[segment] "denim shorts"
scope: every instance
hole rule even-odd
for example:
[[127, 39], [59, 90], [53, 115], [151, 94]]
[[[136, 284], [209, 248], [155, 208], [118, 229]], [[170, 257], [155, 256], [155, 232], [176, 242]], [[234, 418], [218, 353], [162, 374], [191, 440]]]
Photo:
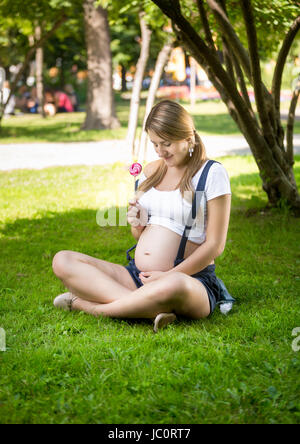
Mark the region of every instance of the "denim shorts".
[[[220, 299], [220, 289], [217, 278], [215, 272], [215, 264], [209, 265], [204, 269], [197, 273], [190, 276], [193, 277], [202, 283], [206, 289], [208, 295], [210, 306], [210, 314], [212, 314], [216, 306]], [[124, 267], [127, 269], [138, 288], [144, 285], [143, 284], [139, 277], [140, 271], [135, 264], [135, 260], [131, 259], [128, 265]]]

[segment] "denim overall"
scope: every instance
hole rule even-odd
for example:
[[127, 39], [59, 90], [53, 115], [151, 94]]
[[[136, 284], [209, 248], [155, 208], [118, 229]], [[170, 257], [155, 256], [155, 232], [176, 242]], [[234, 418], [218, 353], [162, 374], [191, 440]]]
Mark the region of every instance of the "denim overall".
[[[208, 265], [208, 266], [199, 272], [192, 275], [190, 275], [200, 281], [205, 287], [207, 291], [209, 299], [211, 312], [212, 313], [217, 304], [232, 304], [236, 301], [228, 292], [224, 284], [215, 274], [215, 264]], [[191, 212], [188, 219], [188, 223], [185, 227], [181, 240], [176, 258], [174, 262], [174, 267], [179, 264], [184, 260], [184, 254], [189, 231], [192, 227], [194, 219], [196, 218], [197, 210], [198, 209], [202, 199], [205, 198], [204, 191], [208, 173], [210, 168], [215, 161], [209, 159], [199, 179], [192, 205]], [[142, 286], [143, 284], [139, 277], [140, 271], [136, 266], [134, 259], [130, 256], [130, 252], [136, 248], [137, 244], [128, 249], [126, 253], [129, 264], [125, 267], [129, 272], [138, 288]], [[138, 185], [138, 180], [136, 183], [136, 190]]]

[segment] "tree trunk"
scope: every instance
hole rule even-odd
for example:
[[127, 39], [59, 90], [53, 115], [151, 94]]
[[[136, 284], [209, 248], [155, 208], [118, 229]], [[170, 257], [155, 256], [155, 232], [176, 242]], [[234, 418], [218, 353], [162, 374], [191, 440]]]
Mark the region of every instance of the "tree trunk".
[[136, 155], [135, 154], [135, 139], [136, 131], [138, 120], [138, 115], [140, 99], [140, 95], [142, 87], [143, 78], [145, 70], [149, 55], [151, 36], [152, 31], [148, 27], [144, 19], [145, 12], [140, 12], [139, 16], [141, 31], [141, 50], [139, 59], [137, 63], [136, 70], [134, 78], [131, 101], [130, 108], [130, 112], [126, 142], [132, 151], [132, 156]]
[[171, 50], [173, 46], [173, 42], [170, 38], [170, 41], [165, 44], [159, 53], [157, 59], [154, 72], [149, 89], [147, 99], [144, 119], [138, 154], [141, 162], [145, 161], [147, 157], [147, 152], [148, 138], [147, 134], [144, 130], [146, 120], [154, 104], [155, 99], [157, 90], [158, 89], [163, 70], [168, 60]]
[[[45, 117], [44, 106], [44, 95], [43, 72], [43, 57], [44, 59], [43, 47], [38, 47], [36, 50], [36, 55], [35, 59], [36, 63], [36, 81], [37, 95], [38, 105], [39, 103], [38, 112], [44, 117]], [[40, 40], [41, 36], [41, 28], [40, 26], [36, 26], [35, 31], [35, 38], [36, 40]]]
[[[0, 117], [1, 119], [4, 113], [5, 107], [5, 106], [3, 98], [3, 91], [4, 83], [6, 79], [6, 73], [4, 68], [0, 67]], [[1, 131], [1, 126], [0, 129]]]
[[121, 86], [121, 90], [122, 92], [126, 92], [127, 91], [126, 78], [126, 69], [124, 65], [121, 65], [121, 79], [122, 81]]
[[[294, 22], [284, 39], [283, 44], [278, 56], [274, 76], [272, 93], [270, 93], [262, 82], [255, 22], [250, 0], [243, 0], [239, 2], [242, 10], [248, 43], [248, 51], [244, 48], [227, 16], [225, 0], [207, 0], [206, 4], [217, 21], [223, 44], [223, 49], [226, 53], [224, 68], [220, 62], [217, 51], [213, 41], [203, 0], [196, 0], [205, 35], [205, 39], [201, 37], [189, 20], [184, 17], [181, 10], [180, 0], [151, 0], [172, 20], [174, 30], [178, 38], [190, 53], [206, 72], [209, 79], [218, 91], [230, 114], [245, 137], [249, 145], [258, 166], [263, 188], [267, 194], [270, 206], [276, 206], [284, 202], [293, 210], [296, 215], [300, 214], [300, 196], [298, 192], [290, 157], [283, 144], [284, 134], [280, 119], [280, 98], [281, 75], [289, 50], [300, 26], [300, 15]], [[258, 117], [254, 114], [245, 85], [244, 74], [254, 89]]]
[[107, 11], [98, 5], [97, 9], [94, 5], [94, 0], [85, 0], [83, 5], [84, 9], [85, 32], [87, 49], [88, 64], [88, 81], [87, 104], [87, 109], [85, 121], [81, 129], [86, 130], [90, 130], [111, 129], [119, 127], [120, 125], [115, 113], [112, 74], [112, 60], [110, 46], [110, 36]]
[[193, 57], [190, 57], [190, 103], [193, 108], [196, 102], [196, 63]]

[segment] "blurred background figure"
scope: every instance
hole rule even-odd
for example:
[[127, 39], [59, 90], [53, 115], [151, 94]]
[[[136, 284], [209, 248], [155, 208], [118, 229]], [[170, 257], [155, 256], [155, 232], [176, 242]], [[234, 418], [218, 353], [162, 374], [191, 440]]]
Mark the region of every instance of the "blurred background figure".
[[37, 92], [36, 87], [34, 87], [31, 89], [30, 96], [27, 101], [27, 112], [32, 113], [38, 113], [38, 107]]
[[57, 112], [55, 100], [55, 93], [51, 90], [49, 89], [45, 91], [44, 104], [44, 111], [46, 116], [50, 116], [51, 117], [55, 116], [56, 112]]
[[22, 113], [27, 113], [28, 111], [27, 103], [30, 98], [30, 93], [26, 85], [22, 85], [19, 89], [16, 99], [16, 108], [18, 108], [21, 112]]
[[[14, 95], [12, 95], [6, 107], [5, 106], [4, 114], [7, 115], [14, 115], [15, 111], [16, 100]], [[4, 84], [2, 94], [2, 102], [4, 105], [7, 101], [10, 93], [10, 85], [8, 81], [5, 81]]]
[[73, 107], [73, 111], [77, 112], [79, 108], [79, 102], [78, 97], [72, 85], [71, 84], [67, 84], [65, 87], [65, 91], [69, 98]]
[[55, 100], [56, 108], [58, 113], [67, 112], [73, 112], [74, 110], [73, 106], [69, 97], [65, 92], [61, 91], [56, 91], [55, 94]]

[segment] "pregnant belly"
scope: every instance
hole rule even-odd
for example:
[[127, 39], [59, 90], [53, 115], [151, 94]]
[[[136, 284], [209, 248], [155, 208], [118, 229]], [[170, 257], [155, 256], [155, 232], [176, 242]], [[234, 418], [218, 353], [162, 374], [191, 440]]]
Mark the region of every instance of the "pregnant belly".
[[[164, 227], [157, 225], [148, 225], [142, 233], [139, 239], [135, 252], [135, 262], [138, 269], [142, 271], [167, 271], [174, 267], [174, 262], [177, 254], [181, 239], [181, 236], [174, 232]], [[199, 245], [188, 241], [186, 246], [185, 257], [189, 256]]]

